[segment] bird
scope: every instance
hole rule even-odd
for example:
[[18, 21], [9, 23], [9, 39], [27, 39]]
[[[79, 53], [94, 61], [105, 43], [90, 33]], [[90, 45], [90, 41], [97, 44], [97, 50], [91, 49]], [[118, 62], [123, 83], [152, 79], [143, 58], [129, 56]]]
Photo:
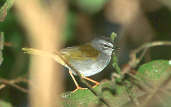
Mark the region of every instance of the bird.
[[[96, 87], [100, 83], [90, 78], [89, 77], [94, 75], [100, 72], [109, 64], [113, 53], [115, 49], [113, 43], [111, 39], [107, 37], [97, 37], [92, 40], [88, 42], [78, 46], [67, 47], [63, 49], [59, 50], [60, 55], [73, 67], [81, 74], [82, 78], [92, 82], [93, 84], [94, 82]], [[76, 89], [72, 92], [74, 92], [79, 89], [83, 89], [84, 88], [80, 87], [75, 78], [74, 75], [76, 76], [77, 74], [62, 60], [56, 52], [52, 53], [53, 52], [47, 52], [47, 51], [30, 48], [22, 48], [22, 49], [24, 52], [25, 53], [36, 55], [44, 56], [49, 57], [53, 59], [60, 64], [69, 69], [69, 73], [73, 80], [76, 86]]]

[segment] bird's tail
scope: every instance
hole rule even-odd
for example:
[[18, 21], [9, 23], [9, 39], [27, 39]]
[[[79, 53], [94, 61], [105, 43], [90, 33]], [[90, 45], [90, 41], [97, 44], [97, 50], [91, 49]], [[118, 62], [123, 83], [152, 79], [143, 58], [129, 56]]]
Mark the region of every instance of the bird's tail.
[[22, 49], [24, 52], [25, 53], [33, 55], [43, 56], [48, 57], [53, 59], [60, 64], [64, 66], [66, 66], [66, 65], [62, 59], [56, 54], [42, 50], [35, 49], [31, 48], [22, 48]]

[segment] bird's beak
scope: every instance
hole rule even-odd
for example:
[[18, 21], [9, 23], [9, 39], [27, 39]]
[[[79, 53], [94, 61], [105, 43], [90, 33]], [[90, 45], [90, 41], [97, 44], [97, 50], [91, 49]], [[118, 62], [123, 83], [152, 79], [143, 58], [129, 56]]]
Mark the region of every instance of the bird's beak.
[[112, 54], [114, 55], [119, 52], [120, 54], [120, 48], [116, 47], [115, 48], [111, 48], [113, 49]]

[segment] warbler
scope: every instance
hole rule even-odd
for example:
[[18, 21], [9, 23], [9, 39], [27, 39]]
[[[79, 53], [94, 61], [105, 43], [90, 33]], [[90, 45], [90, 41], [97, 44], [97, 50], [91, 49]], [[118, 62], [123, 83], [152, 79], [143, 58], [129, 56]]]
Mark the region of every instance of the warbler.
[[[114, 47], [113, 43], [109, 38], [105, 37], [97, 37], [92, 40], [91, 41], [79, 46], [68, 47], [60, 50], [60, 55], [80, 73], [84, 79], [88, 80], [94, 83], [97, 85], [100, 83], [96, 81], [89, 78], [88, 77], [96, 74], [102, 71], [110, 62], [113, 51], [115, 50]], [[59, 63], [69, 69], [69, 73], [71, 76], [76, 86], [76, 90], [81, 89], [74, 77], [73, 74], [76, 75], [76, 73], [69, 67], [65, 63], [56, 53], [52, 53], [41, 50], [30, 48], [22, 48], [22, 50], [26, 53], [36, 55], [51, 57], [52, 58]]]

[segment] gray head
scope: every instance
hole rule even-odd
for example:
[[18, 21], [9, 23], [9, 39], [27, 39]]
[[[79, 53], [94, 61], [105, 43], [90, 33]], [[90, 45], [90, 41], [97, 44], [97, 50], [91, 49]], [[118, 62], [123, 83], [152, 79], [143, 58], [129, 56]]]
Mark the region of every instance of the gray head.
[[102, 38], [96, 38], [92, 40], [92, 46], [98, 50], [99, 51], [107, 55], [110, 55], [111, 56], [114, 49], [113, 43], [109, 40]]

